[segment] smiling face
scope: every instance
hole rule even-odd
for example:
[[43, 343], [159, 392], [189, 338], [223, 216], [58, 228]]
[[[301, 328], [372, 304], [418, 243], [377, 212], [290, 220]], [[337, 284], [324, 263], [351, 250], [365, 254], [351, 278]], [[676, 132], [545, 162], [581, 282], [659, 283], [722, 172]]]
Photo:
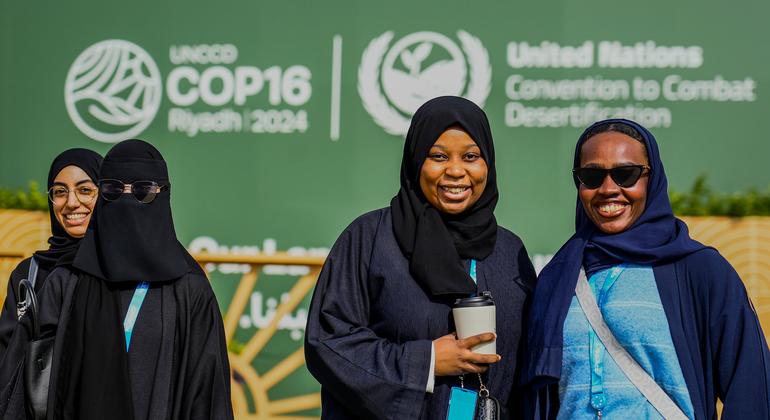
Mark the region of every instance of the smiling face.
[[[599, 188], [591, 189], [579, 183], [579, 197], [586, 213], [590, 220], [604, 233], [613, 234], [622, 232], [629, 228], [644, 212], [647, 194], [648, 174], [646, 171], [634, 185], [628, 188], [621, 188], [612, 180], [610, 176], [606, 176]], [[644, 145], [640, 142], [624, 134], [612, 131], [591, 136], [582, 146], [580, 156], [580, 167], [591, 167], [609, 169], [620, 166], [631, 165], [649, 165]]]
[[[62, 169], [57, 175], [53, 183], [54, 194], [62, 198], [52, 200], [53, 213], [56, 219], [69, 235], [74, 238], [84, 238], [96, 200], [96, 186], [89, 176], [79, 167], [70, 165]], [[69, 191], [64, 200], [64, 190]]]
[[470, 208], [481, 196], [486, 186], [488, 171], [488, 167], [481, 154], [481, 150], [471, 137], [463, 129], [454, 127], [448, 129], [441, 134], [431, 148], [421, 168], [419, 181], [421, 189], [428, 202], [441, 212], [451, 214], [459, 214]]

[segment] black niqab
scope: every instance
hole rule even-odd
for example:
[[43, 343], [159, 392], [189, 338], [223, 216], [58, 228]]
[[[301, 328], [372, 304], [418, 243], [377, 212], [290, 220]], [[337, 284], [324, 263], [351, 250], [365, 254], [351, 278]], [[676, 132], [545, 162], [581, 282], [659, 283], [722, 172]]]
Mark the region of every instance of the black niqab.
[[168, 185], [167, 189], [159, 193], [151, 203], [141, 203], [130, 194], [124, 194], [113, 202], [99, 198], [86, 236], [83, 240], [74, 262], [75, 267], [98, 278], [114, 282], [130, 281], [135, 282], [143, 281], [152, 282], [166, 281], [179, 278], [191, 268], [187, 261], [192, 260], [177, 239], [172, 220], [170, 201], [170, 185], [166, 163], [158, 150], [150, 144], [141, 140], [126, 140], [114, 146], [106, 155], [100, 171], [100, 179], [116, 179], [128, 184], [137, 181], [154, 181], [161, 185]]
[[[394, 233], [400, 248], [410, 262], [410, 274], [433, 295], [458, 294], [470, 294], [476, 292], [476, 287], [463, 264], [462, 259], [482, 260], [492, 252], [496, 241], [497, 227], [494, 211], [498, 198], [493, 140], [488, 120], [484, 111], [471, 101], [459, 97], [445, 96], [432, 99], [421, 106], [414, 115], [405, 141], [400, 178], [401, 187], [398, 193], [391, 201]], [[477, 144], [488, 167], [487, 183], [484, 191], [476, 203], [468, 210], [458, 215], [443, 214], [429, 203], [422, 192], [419, 183], [420, 171], [430, 149], [441, 134], [452, 126], [461, 126]]]
[[[170, 188], [159, 193], [151, 203], [141, 203], [130, 194], [123, 194], [115, 201], [106, 201], [100, 195], [87, 233], [76, 255], [73, 266], [81, 271], [74, 295], [61, 352], [61, 373], [57, 379], [53, 418], [68, 418], [69, 413], [76, 413], [75, 417], [85, 420], [104, 418], [104, 413], [113, 413], [111, 418], [132, 420], [135, 416], [129, 370], [130, 358], [125, 349], [124, 332], [122, 328], [121, 292], [129, 281], [131, 286], [142, 281], [169, 284], [189, 273], [202, 273], [201, 269], [178, 241], [174, 229], [170, 205]], [[147, 180], [154, 181], [161, 185], [170, 185], [166, 164], [158, 150], [148, 143], [140, 140], [127, 140], [114, 146], [106, 155], [100, 171], [100, 179], [115, 179], [128, 183]], [[156, 356], [139, 354], [134, 361], [139, 361]], [[145, 375], [153, 374], [144, 370]]]
[[[71, 263], [81, 239], [70, 236], [59, 222], [54, 213], [53, 206], [49, 202], [49, 212], [52, 235], [48, 238], [49, 249], [35, 252], [34, 256], [40, 267], [46, 272], [50, 272], [59, 263], [64, 262]], [[73, 148], [60, 153], [53, 161], [48, 174], [47, 189], [53, 187], [55, 179], [61, 170], [68, 166], [75, 166], [83, 170], [95, 184], [98, 179], [100, 166], [103, 158], [96, 152], [82, 148]]]

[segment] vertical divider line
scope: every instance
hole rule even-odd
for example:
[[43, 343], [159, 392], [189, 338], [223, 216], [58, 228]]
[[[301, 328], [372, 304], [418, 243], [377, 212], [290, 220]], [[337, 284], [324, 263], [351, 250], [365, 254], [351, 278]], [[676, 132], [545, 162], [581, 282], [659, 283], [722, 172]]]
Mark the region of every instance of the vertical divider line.
[[331, 97], [330, 134], [331, 141], [338, 141], [340, 136], [341, 80], [341, 75], [342, 69], [341, 65], [342, 51], [342, 37], [336, 34], [333, 38], [332, 63]]

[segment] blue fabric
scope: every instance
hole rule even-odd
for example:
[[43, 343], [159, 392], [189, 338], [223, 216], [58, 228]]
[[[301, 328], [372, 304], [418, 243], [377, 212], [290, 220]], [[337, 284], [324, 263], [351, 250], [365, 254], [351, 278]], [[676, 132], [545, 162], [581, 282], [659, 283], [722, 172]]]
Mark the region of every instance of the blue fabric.
[[[579, 201], [576, 213], [576, 232], [564, 245], [541, 273], [534, 292], [527, 330], [527, 352], [522, 363], [521, 382], [527, 385], [522, 395], [525, 418], [555, 419], [559, 410], [558, 384], [561, 374], [563, 350], [563, 326], [573, 296], [579, 270], [585, 262], [593, 270], [622, 261], [652, 266], [661, 302], [666, 314], [672, 339], [697, 420], [716, 418], [716, 400], [724, 403], [721, 419], [770, 419], [770, 353], [759, 323], [741, 280], [729, 263], [716, 251], [689, 239], [686, 226], [673, 216], [666, 194], [666, 180], [655, 139], [647, 130], [635, 123], [624, 120], [608, 120], [603, 122], [623, 122], [637, 129], [644, 137], [652, 170], [648, 182], [647, 210], [629, 230], [611, 238], [598, 233], [585, 216]], [[579, 139], [576, 156], [584, 140], [585, 134]]]
[[595, 126], [614, 122], [626, 124], [636, 129], [644, 137], [650, 168], [646, 206], [640, 218], [626, 231], [611, 235], [600, 232], [586, 214], [578, 197], [576, 207], [576, 232], [562, 247], [539, 275], [530, 313], [527, 336], [529, 353], [522, 378], [524, 383], [531, 383], [539, 377], [559, 378], [560, 374], [562, 353], [563, 325], [574, 291], [580, 268], [584, 266], [589, 273], [623, 262], [646, 265], [656, 265], [674, 261], [707, 247], [690, 238], [685, 224], [673, 215], [667, 193], [667, 181], [655, 138], [647, 129], [632, 121], [621, 119], [611, 119], [598, 122], [586, 129], [577, 142], [574, 159], [574, 166], [578, 166], [581, 146], [586, 140], [586, 134]]
[[[668, 326], [668, 321], [661, 302], [652, 268], [648, 266], [627, 266], [606, 293], [600, 305], [604, 319], [618, 340], [667, 393], [689, 418], [694, 418], [694, 411]], [[558, 419], [596, 419], [596, 411], [589, 405], [591, 369], [588, 359], [590, 326], [578, 302], [574, 296], [565, 321], [564, 334], [564, 353], [559, 390], [560, 407]], [[603, 386], [607, 401], [602, 415], [609, 418], [660, 419], [660, 415], [627, 378], [605, 350], [603, 361]], [[608, 268], [593, 274], [588, 281], [598, 289], [606, 287]]]

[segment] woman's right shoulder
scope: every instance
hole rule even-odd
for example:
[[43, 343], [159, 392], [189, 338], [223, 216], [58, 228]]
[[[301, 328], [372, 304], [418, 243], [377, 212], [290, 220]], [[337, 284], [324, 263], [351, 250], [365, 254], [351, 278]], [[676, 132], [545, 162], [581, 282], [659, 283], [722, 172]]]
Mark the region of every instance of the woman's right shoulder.
[[340, 236], [341, 238], [347, 234], [357, 235], [363, 233], [369, 233], [374, 234], [382, 223], [390, 217], [390, 207], [386, 207], [367, 212], [359, 216], [350, 223], [343, 231]]
[[12, 270], [11, 275], [11, 279], [20, 278], [25, 278], [28, 274], [32, 257], [27, 257], [17, 264], [17, 266]]

